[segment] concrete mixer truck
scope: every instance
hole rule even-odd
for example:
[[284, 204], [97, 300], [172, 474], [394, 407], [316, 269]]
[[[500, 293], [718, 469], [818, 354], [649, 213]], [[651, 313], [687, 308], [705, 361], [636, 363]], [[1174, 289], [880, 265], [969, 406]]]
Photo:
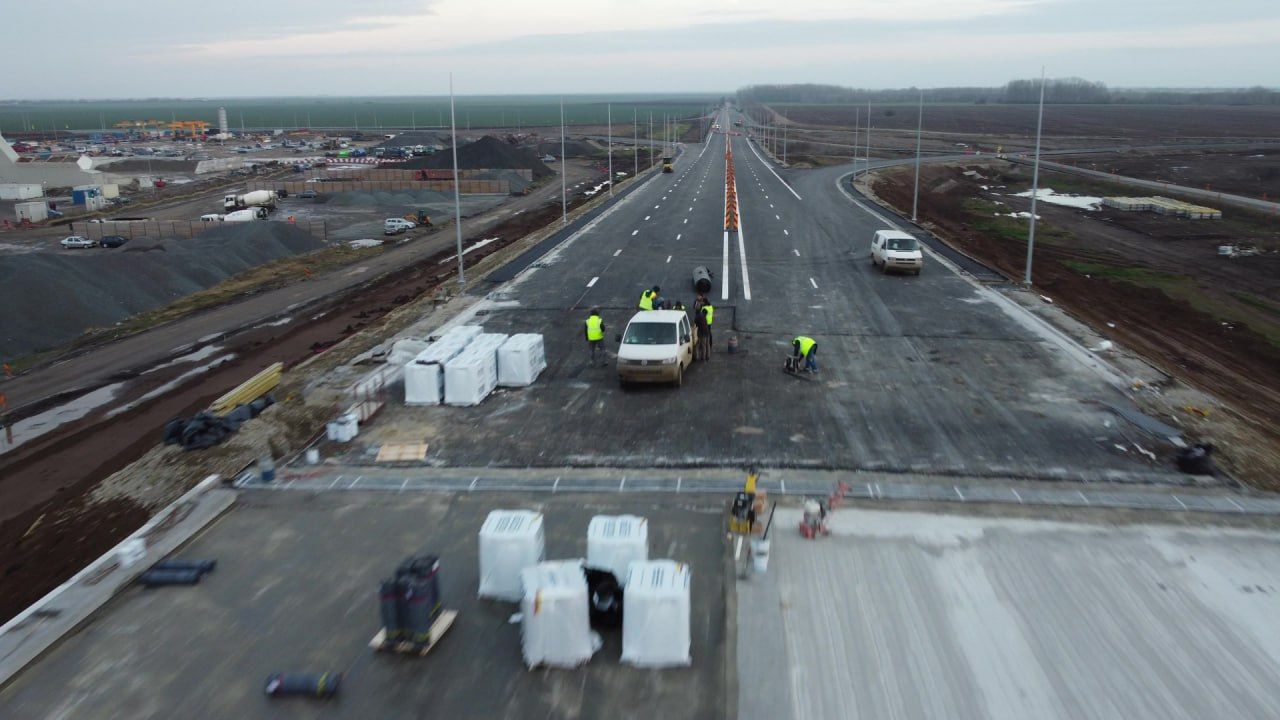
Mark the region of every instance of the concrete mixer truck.
[[267, 190], [257, 190], [242, 194], [228, 194], [224, 196], [224, 210], [232, 211], [255, 207], [261, 207], [274, 210], [279, 197], [275, 191]]

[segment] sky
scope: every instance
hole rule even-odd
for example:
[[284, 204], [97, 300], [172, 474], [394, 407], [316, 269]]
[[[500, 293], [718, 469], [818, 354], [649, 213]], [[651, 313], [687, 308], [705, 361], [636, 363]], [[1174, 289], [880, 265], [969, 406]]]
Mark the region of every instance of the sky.
[[1038, 76], [1042, 64], [1050, 77], [1080, 77], [1118, 87], [1236, 87], [1280, 84], [1280, 4], [1272, 0], [927, 0], [557, 0], [224, 0], [202, 3], [145, 0], [61, 0], [52, 4], [0, 0], [5, 33], [0, 97], [12, 99], [289, 96], [304, 95], [429, 95], [446, 93], [451, 70], [458, 94], [658, 92], [730, 92], [748, 84], [810, 82], [870, 88], [1004, 85], [1009, 79]]

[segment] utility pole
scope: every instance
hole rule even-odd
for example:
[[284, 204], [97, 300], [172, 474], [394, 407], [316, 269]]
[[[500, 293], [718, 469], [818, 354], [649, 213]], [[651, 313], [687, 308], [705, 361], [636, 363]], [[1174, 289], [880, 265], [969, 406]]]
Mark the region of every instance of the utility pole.
[[854, 174], [856, 179], [857, 169], [857, 165], [859, 145], [860, 129], [860, 107], [855, 108], [855, 135], [853, 147]]
[[868, 99], [868, 120], [866, 128], [866, 174], [869, 175], [870, 169], [870, 156], [871, 140], [872, 120], [871, 103]]
[[913, 224], [917, 221], [918, 195], [919, 187], [921, 156], [922, 114], [923, 106], [923, 90], [921, 90], [918, 108], [918, 121], [915, 166], [915, 173], [913, 194], [912, 217]]
[[612, 198], [613, 192], [614, 175], [612, 161], [612, 136], [611, 113], [611, 103], [607, 103], [608, 148], [609, 194]]
[[1040, 162], [1041, 140], [1045, 87], [1045, 71], [1042, 65], [1042, 73], [1037, 124], [1037, 129], [1035, 149], [1035, 159], [1033, 169], [1033, 184], [1031, 198], [1027, 255], [1024, 282], [1029, 287], [1032, 283], [1032, 264], [1036, 223], [1036, 212], [1038, 189], [1038, 174]]
[[459, 286], [466, 288], [462, 239], [460, 205], [460, 179], [458, 170], [456, 122], [452, 75], [450, 71], [449, 78], [451, 121], [453, 178], [455, 201], [455, 215], [456, 245], [458, 262]]
[[638, 161], [638, 109], [633, 107], [633, 171], [632, 175], [633, 177], [639, 174]]
[[649, 114], [649, 126], [647, 139], [648, 144], [650, 168], [652, 168], [654, 163], [653, 156], [653, 116], [651, 111]]
[[561, 169], [562, 183], [562, 224], [567, 225], [567, 188], [566, 169], [567, 160], [565, 156], [566, 142], [563, 97], [560, 97], [560, 113], [562, 136]]
[[783, 118], [785, 123], [783, 126], [784, 133], [783, 134], [783, 146], [782, 163], [785, 167], [787, 164], [787, 125], [789, 122], [784, 114]]

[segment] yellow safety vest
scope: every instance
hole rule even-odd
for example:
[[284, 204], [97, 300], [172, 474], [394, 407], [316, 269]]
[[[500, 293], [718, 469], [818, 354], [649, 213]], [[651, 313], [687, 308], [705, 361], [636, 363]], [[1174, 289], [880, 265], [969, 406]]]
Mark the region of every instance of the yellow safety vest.
[[591, 315], [585, 320], [587, 337], [588, 341], [599, 341], [604, 339], [603, 323], [602, 318], [597, 315]]
[[811, 338], [804, 336], [800, 336], [795, 339], [795, 342], [799, 342], [800, 346], [800, 353], [802, 357], [807, 357], [816, 345], [816, 341]]
[[702, 311], [704, 315], [706, 324], [709, 328], [713, 323], [714, 311], [714, 307], [709, 303], [703, 306]]
[[639, 303], [639, 308], [642, 310], [653, 310], [653, 294], [651, 290], [645, 290], [642, 294]]

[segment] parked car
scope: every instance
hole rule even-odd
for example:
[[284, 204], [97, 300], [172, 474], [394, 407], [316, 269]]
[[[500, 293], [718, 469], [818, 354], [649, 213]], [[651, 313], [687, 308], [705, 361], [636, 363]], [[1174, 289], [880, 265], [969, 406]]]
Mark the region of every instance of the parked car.
[[673, 310], [638, 311], [631, 319], [622, 335], [617, 357], [617, 371], [621, 383], [636, 382], [671, 382], [678, 386], [682, 385], [684, 371], [692, 362], [693, 348], [697, 338], [685, 312]]
[[919, 276], [923, 265], [923, 255], [919, 242], [911, 235], [898, 231], [879, 230], [875, 232], [871, 247], [871, 258], [873, 265], [880, 267], [883, 272], [897, 271], [912, 272]]
[[318, 193], [313, 190], [305, 190], [298, 193], [296, 197], [300, 199], [313, 199], [318, 197]]
[[60, 241], [61, 246], [68, 249], [83, 248], [90, 248], [94, 247], [98, 244], [91, 239], [81, 236], [69, 236]]
[[108, 235], [101, 238], [99, 245], [104, 248], [117, 248], [122, 246], [129, 241], [126, 237], [118, 235]]
[[384, 221], [384, 235], [391, 235], [400, 234], [414, 228], [418, 225], [411, 221], [401, 218], [389, 218]]

